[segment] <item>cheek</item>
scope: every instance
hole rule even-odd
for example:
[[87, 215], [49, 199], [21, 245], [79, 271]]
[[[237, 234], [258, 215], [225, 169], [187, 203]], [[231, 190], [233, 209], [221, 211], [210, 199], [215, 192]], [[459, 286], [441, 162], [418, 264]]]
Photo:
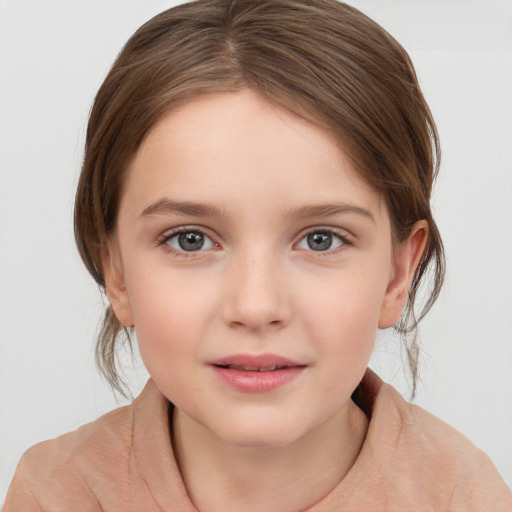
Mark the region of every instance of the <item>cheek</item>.
[[340, 273], [339, 279], [334, 278], [324, 283], [323, 293], [318, 292], [302, 308], [307, 315], [308, 322], [303, 324], [308, 333], [308, 338], [313, 340], [324, 356], [323, 360], [325, 364], [348, 376], [354, 371], [354, 375], [358, 375], [358, 368], [366, 366], [373, 350], [378, 327], [380, 312], [387, 285], [387, 272], [374, 272], [367, 270], [352, 269], [352, 272]]
[[309, 309], [317, 320], [317, 325], [339, 330], [341, 334], [348, 330], [377, 331], [378, 318], [387, 288], [387, 271], [377, 271], [368, 265], [360, 269], [353, 268], [335, 275], [328, 276], [321, 285], [317, 283], [316, 290], [304, 282], [304, 288], [300, 293], [305, 299], [303, 309]]
[[197, 280], [191, 280], [178, 273], [172, 273], [167, 268], [160, 271], [141, 273], [137, 275], [132, 274], [132, 279], [127, 285], [135, 323], [135, 329], [141, 354], [148, 368], [159, 363], [168, 365], [195, 346], [204, 338], [209, 320], [217, 311], [213, 290]]
[[200, 351], [201, 341], [205, 336], [204, 324], [199, 320], [208, 314], [204, 301], [194, 299], [190, 289], [185, 289], [181, 292], [176, 287], [151, 286], [148, 282], [148, 286], [137, 290], [136, 299], [133, 303], [136, 336], [140, 354], [146, 368], [156, 384], [164, 395], [175, 404], [181, 403], [179, 398], [190, 393], [197, 383], [191, 382], [190, 376], [198, 361], [197, 356]]

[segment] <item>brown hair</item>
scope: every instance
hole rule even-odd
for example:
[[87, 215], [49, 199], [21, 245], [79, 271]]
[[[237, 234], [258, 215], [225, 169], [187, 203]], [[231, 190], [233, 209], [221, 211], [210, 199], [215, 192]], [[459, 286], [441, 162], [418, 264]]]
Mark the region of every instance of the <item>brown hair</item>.
[[[429, 205], [433, 181], [438, 171], [440, 151], [436, 128], [429, 109], [423, 97], [411, 62], [405, 50], [383, 29], [356, 9], [335, 0], [198, 0], [165, 11], [144, 24], [130, 39], [119, 55], [97, 94], [89, 119], [84, 160], [75, 202], [75, 235], [80, 254], [91, 275], [104, 290], [105, 284], [101, 258], [102, 247], [114, 233], [125, 168], [144, 138], [163, 114], [177, 105], [202, 94], [251, 88], [268, 100], [330, 131], [340, 143], [360, 174], [386, 201], [397, 244], [404, 241], [416, 220], [424, 219], [430, 224], [427, 246], [410, 288], [408, 301], [401, 319], [394, 328], [405, 337], [414, 390], [416, 385], [417, 359], [416, 326], [438, 297], [444, 274], [444, 258], [442, 242]], [[100, 370], [114, 388], [124, 394], [116, 363], [116, 342], [124, 332], [131, 347], [130, 334], [117, 320], [111, 308], [107, 307], [97, 342], [96, 355]], [[414, 307], [417, 291], [428, 272], [430, 289], [420, 314], [416, 314]]]

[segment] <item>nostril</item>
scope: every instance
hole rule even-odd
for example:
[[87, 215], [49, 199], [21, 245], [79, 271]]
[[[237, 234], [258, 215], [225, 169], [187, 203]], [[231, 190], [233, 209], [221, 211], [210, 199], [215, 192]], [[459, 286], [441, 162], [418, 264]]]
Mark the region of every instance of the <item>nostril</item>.
[[242, 332], [248, 331], [255, 332], [273, 331], [277, 331], [284, 327], [287, 322], [281, 319], [267, 320], [260, 318], [249, 317], [241, 320], [233, 320], [228, 322], [229, 326], [233, 329]]

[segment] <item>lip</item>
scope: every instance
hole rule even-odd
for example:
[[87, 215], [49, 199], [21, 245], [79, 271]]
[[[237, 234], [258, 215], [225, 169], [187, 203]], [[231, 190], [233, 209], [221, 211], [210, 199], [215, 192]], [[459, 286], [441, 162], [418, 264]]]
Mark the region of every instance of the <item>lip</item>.
[[211, 361], [208, 364], [216, 377], [224, 383], [240, 392], [253, 393], [260, 393], [269, 392], [287, 384], [299, 376], [305, 369], [307, 365], [273, 354], [252, 355], [248, 354], [237, 354]]

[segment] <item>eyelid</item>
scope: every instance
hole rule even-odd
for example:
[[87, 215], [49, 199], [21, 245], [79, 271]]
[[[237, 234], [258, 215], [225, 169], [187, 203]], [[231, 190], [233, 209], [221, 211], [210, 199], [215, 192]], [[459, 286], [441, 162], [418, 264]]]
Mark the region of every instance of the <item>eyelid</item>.
[[192, 257], [197, 256], [201, 253], [210, 250], [211, 248], [202, 250], [192, 251], [187, 251], [179, 250], [169, 245], [167, 242], [177, 235], [184, 233], [195, 232], [200, 233], [209, 239], [212, 242], [214, 250], [220, 248], [220, 244], [216, 241], [217, 237], [211, 233], [211, 230], [195, 225], [183, 225], [168, 229], [159, 236], [156, 241], [156, 245], [164, 248], [168, 252], [180, 257]]
[[344, 247], [348, 245], [353, 245], [350, 234], [347, 230], [339, 228], [328, 226], [323, 226], [314, 226], [307, 228], [301, 232], [297, 238], [297, 242], [295, 242], [294, 246], [297, 246], [304, 238], [313, 233], [328, 233], [339, 238], [343, 242], [342, 245], [336, 248], [323, 251], [314, 251], [311, 249], [299, 249], [301, 250], [314, 252], [318, 256], [331, 254], [343, 250]]
[[[199, 256], [199, 254], [209, 250], [187, 251], [177, 250], [166, 243], [172, 238], [182, 233], [193, 232], [198, 232], [209, 238], [213, 244], [215, 249], [221, 248], [221, 244], [218, 241], [219, 237], [212, 233], [210, 229], [197, 225], [181, 225], [164, 231], [156, 240], [156, 245], [164, 247], [166, 251], [175, 254], [176, 256], [189, 257]], [[308, 250], [319, 256], [332, 254], [341, 250], [346, 246], [353, 245], [351, 233], [344, 229], [330, 226], [316, 225], [304, 229], [300, 232], [294, 245], [295, 248], [304, 238], [310, 234], [320, 232], [332, 234], [342, 241], [342, 245], [331, 250], [321, 251]], [[299, 249], [306, 251], [306, 249]]]

